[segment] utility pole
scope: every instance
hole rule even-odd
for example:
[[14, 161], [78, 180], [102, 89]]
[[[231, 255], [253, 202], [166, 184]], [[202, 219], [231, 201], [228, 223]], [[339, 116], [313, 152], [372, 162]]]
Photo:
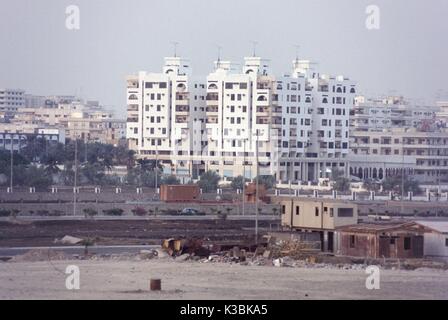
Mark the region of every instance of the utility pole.
[[13, 135], [11, 132], [11, 152], [10, 156], [11, 164], [10, 162], [11, 167], [10, 174], [10, 191], [12, 194], [13, 190]]
[[78, 154], [77, 133], [75, 128], [75, 147], [74, 166], [74, 188], [73, 192], [74, 196], [73, 201], [73, 216], [76, 216], [77, 198], [76, 196], [77, 192], [77, 168]]
[[401, 186], [401, 211], [400, 209], [401, 215], [403, 215], [404, 209], [404, 171], [405, 171], [404, 166], [405, 159], [404, 146], [404, 135], [402, 138], [402, 167]]
[[259, 172], [258, 153], [258, 128], [256, 131], [256, 143], [255, 148], [256, 168], [256, 177], [255, 204], [255, 209], [256, 213], [255, 218], [255, 236], [256, 244], [258, 244], [258, 218], [259, 213], [258, 211], [259, 183]]
[[244, 217], [245, 213], [245, 188], [246, 170], [246, 143], [247, 139], [244, 140], [243, 153], [243, 177], [242, 196], [242, 214]]
[[155, 172], [155, 191], [154, 195], [155, 199], [157, 197], [157, 193], [158, 177], [158, 142], [159, 140], [157, 138], [156, 145], [156, 156], [154, 172]]

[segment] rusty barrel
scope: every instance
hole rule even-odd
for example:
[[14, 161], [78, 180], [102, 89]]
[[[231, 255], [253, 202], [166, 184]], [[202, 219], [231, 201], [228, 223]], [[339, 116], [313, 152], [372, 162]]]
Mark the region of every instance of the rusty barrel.
[[161, 279], [150, 279], [150, 290], [153, 291], [160, 291], [161, 289]]

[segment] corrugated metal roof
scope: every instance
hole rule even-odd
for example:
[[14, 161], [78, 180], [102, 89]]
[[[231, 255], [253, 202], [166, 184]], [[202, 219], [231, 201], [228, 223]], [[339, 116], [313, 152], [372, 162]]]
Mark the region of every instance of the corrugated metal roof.
[[409, 222], [387, 221], [389, 222], [383, 222], [361, 223], [353, 225], [343, 226], [336, 228], [337, 230], [345, 232], [383, 232], [400, 229], [405, 229], [414, 226], [415, 228], [416, 222]]
[[416, 221], [416, 223], [417, 223], [431, 229], [441, 233], [448, 234], [448, 221]]

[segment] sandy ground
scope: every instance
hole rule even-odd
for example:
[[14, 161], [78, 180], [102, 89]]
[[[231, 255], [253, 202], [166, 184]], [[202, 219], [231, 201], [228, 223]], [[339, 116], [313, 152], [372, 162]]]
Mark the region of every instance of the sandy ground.
[[[448, 271], [424, 269], [412, 271], [396, 270], [381, 270], [381, 288], [377, 290], [366, 290], [365, 283], [367, 276], [363, 270], [320, 269], [314, 268], [294, 268], [262, 266], [245, 266], [234, 264], [214, 263], [180, 262], [157, 259], [146, 261], [67, 261], [43, 262], [16, 262], [0, 263], [0, 299], [178, 299], [211, 299], [218, 300], [235, 299], [239, 300], [246, 299], [448, 299]], [[79, 265], [81, 285], [80, 290], [68, 291], [65, 286], [66, 275], [64, 273], [66, 266], [72, 264]], [[162, 278], [162, 292], [149, 292], [149, 278]]]

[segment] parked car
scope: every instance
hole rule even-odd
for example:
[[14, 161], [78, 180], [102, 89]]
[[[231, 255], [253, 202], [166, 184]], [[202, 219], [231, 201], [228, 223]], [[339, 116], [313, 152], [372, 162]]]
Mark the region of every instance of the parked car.
[[195, 209], [191, 208], [184, 208], [184, 209], [180, 211], [180, 215], [190, 216], [201, 215], [205, 215], [205, 213]]

